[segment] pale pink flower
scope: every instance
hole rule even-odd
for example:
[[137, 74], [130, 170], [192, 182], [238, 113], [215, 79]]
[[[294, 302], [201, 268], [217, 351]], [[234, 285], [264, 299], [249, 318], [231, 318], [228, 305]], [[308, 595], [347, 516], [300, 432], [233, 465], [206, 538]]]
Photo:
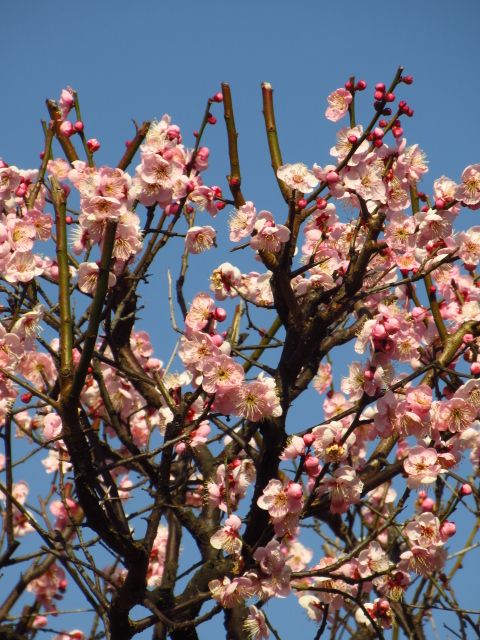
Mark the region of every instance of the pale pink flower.
[[76, 517], [82, 513], [80, 505], [70, 498], [65, 498], [64, 501], [58, 500], [52, 501], [49, 506], [50, 511], [56, 518], [54, 528], [58, 530], [64, 530], [67, 526], [71, 525], [73, 521], [75, 521]]
[[248, 640], [266, 640], [269, 638], [270, 634], [268, 627], [266, 623], [264, 614], [253, 605], [249, 605], [249, 613], [243, 623], [243, 628], [247, 634]]
[[312, 559], [313, 555], [313, 551], [310, 549], [305, 547], [302, 543], [297, 540], [292, 540], [287, 537], [283, 540], [282, 550], [286, 555], [286, 563], [293, 572], [303, 571]]
[[274, 519], [280, 519], [285, 517], [289, 513], [299, 513], [303, 505], [303, 491], [301, 485], [297, 483], [288, 482], [286, 485], [279, 480], [271, 479], [264, 489], [262, 495], [258, 498], [257, 503], [260, 508], [268, 511], [270, 516]]
[[210, 278], [210, 290], [214, 292], [215, 298], [217, 300], [224, 300], [228, 297], [235, 298], [238, 294], [237, 290], [241, 284], [241, 273], [239, 269], [231, 264], [232, 263], [225, 262], [212, 271]]
[[424, 174], [428, 172], [428, 162], [426, 159], [426, 155], [419, 147], [417, 143], [404, 149], [403, 151], [398, 157], [395, 167], [395, 175], [402, 180], [405, 179], [411, 184], [413, 184], [420, 180]]
[[55, 640], [84, 640], [85, 636], [83, 632], [81, 630], [75, 629], [74, 630], [67, 632], [63, 632], [59, 634], [58, 634], [52, 639]]
[[293, 435], [287, 440], [287, 444], [282, 453], [280, 457], [281, 460], [293, 460], [300, 456], [304, 454], [306, 446], [303, 438]]
[[147, 585], [150, 587], [156, 587], [161, 585], [165, 565], [166, 553], [166, 549], [168, 538], [168, 528], [163, 525], [159, 525], [156, 536], [154, 540], [150, 554], [149, 563], [147, 573]]
[[352, 94], [347, 90], [343, 88], [339, 88], [330, 94], [327, 99], [329, 106], [325, 113], [326, 118], [335, 123], [345, 116], [348, 111], [349, 106], [352, 101]]
[[43, 267], [39, 266], [39, 261], [36, 260], [35, 256], [28, 252], [16, 252], [11, 255], [5, 266], [5, 269], [2, 275], [7, 282], [14, 283], [20, 282], [25, 283], [29, 282], [43, 273]]
[[372, 541], [367, 548], [361, 551], [358, 556], [358, 562], [357, 569], [359, 574], [363, 579], [377, 573], [383, 572], [389, 569], [392, 565], [387, 555], [381, 546], [377, 541]]
[[267, 251], [275, 253], [279, 251], [283, 243], [287, 242], [290, 237], [290, 230], [285, 226], [280, 224], [276, 224], [271, 213], [267, 211], [261, 211], [258, 215], [253, 228], [253, 235], [250, 241], [250, 245], [253, 249]]
[[217, 579], [210, 581], [208, 585], [213, 598], [225, 608], [232, 608], [243, 603], [255, 593], [255, 586], [250, 578], [240, 576], [231, 580], [227, 577], [224, 577], [222, 582]]
[[280, 543], [276, 539], [272, 539], [265, 547], [258, 547], [253, 555], [254, 559], [258, 562], [262, 573], [259, 577], [261, 584], [262, 596], [272, 596], [285, 597], [289, 595], [290, 591], [290, 581], [291, 569], [286, 563], [286, 557], [282, 550]]
[[268, 379], [259, 380], [243, 384], [236, 390], [233, 400], [233, 412], [237, 415], [242, 416], [251, 421], [256, 422], [266, 417], [278, 417], [282, 415], [282, 411], [275, 385], [268, 382]]
[[319, 394], [324, 393], [330, 387], [332, 380], [332, 370], [331, 365], [329, 362], [320, 364], [318, 368], [317, 373], [313, 380], [313, 386]]
[[368, 618], [362, 609], [357, 608], [355, 612], [355, 619], [357, 623], [370, 627], [372, 626], [372, 620], [379, 626], [384, 629], [389, 629], [393, 626], [394, 616], [388, 600], [378, 598], [372, 603], [365, 603], [364, 606], [368, 614]]
[[[360, 140], [363, 133], [363, 127], [359, 125], [351, 129], [347, 127], [340, 129], [337, 133], [337, 144], [329, 150], [331, 155], [340, 161], [344, 159], [350, 152], [354, 145], [349, 139], [353, 136]], [[348, 162], [348, 166], [356, 166], [369, 150], [369, 142], [365, 139], [357, 148]]]
[[430, 512], [419, 514], [405, 526], [403, 530], [404, 534], [412, 545], [417, 545], [426, 548], [443, 544], [440, 534], [440, 520]]
[[212, 317], [216, 306], [214, 300], [206, 293], [200, 293], [195, 296], [185, 320], [186, 327], [194, 331], [199, 331], [205, 328]]
[[188, 252], [195, 254], [201, 253], [208, 250], [215, 244], [216, 232], [211, 226], [192, 226], [187, 232], [185, 240], [185, 247]]
[[256, 216], [256, 210], [252, 201], [248, 201], [243, 205], [233, 211], [229, 219], [230, 239], [232, 242], [236, 242], [243, 238], [247, 237], [251, 234]]
[[53, 600], [57, 595], [61, 595], [65, 590], [67, 585], [66, 575], [63, 569], [55, 562], [41, 576], [31, 581], [27, 586], [27, 591], [33, 593], [36, 597], [39, 603], [47, 609], [55, 611], [55, 607]]
[[343, 461], [348, 457], [351, 447], [355, 444], [356, 440], [355, 433], [351, 433], [344, 442], [344, 436], [347, 430], [340, 421], [332, 421], [330, 423], [316, 427], [311, 431], [315, 438], [313, 445], [314, 451], [317, 456], [325, 461], [337, 463]]
[[409, 449], [408, 455], [403, 464], [405, 470], [408, 475], [407, 485], [411, 488], [417, 488], [422, 484], [430, 484], [436, 481], [438, 475], [442, 470], [441, 466], [438, 462], [438, 455], [435, 449], [431, 448], [426, 448], [419, 445]]
[[179, 356], [186, 367], [196, 372], [201, 373], [206, 363], [210, 357], [221, 355], [220, 349], [215, 345], [210, 335], [206, 333], [198, 331], [191, 331], [188, 337], [182, 337], [180, 343]]
[[278, 179], [285, 183], [287, 186], [304, 194], [310, 193], [319, 183], [313, 172], [309, 170], [307, 166], [302, 163], [296, 163], [292, 164], [286, 164], [279, 167], [276, 172]]
[[244, 378], [244, 374], [243, 367], [237, 363], [227, 355], [219, 354], [221, 355], [209, 357], [203, 367], [203, 377], [202, 386], [207, 393], [211, 393], [224, 392], [230, 389], [239, 387], [242, 383]]
[[36, 230], [34, 225], [27, 219], [20, 219], [10, 213], [7, 217], [7, 226], [10, 237], [10, 243], [12, 250], [20, 252], [29, 252], [33, 247], [36, 236]]
[[354, 504], [359, 502], [363, 487], [363, 483], [358, 477], [355, 471], [352, 467], [346, 465], [338, 467], [332, 474], [332, 477], [325, 480], [321, 488], [322, 492], [329, 492], [331, 496], [330, 512], [334, 513], [345, 513], [351, 504]]
[[[97, 263], [93, 262], [88, 263], [82, 263], [79, 265], [77, 273], [78, 277], [78, 288], [84, 293], [93, 295], [95, 293], [100, 269]], [[114, 274], [110, 272], [108, 278], [108, 287], [113, 287], [116, 282], [116, 278]]]
[[435, 404], [435, 410], [433, 416], [433, 425], [440, 431], [449, 431], [453, 433], [461, 432], [471, 426], [477, 415], [477, 409], [471, 404], [465, 400], [459, 397], [454, 397], [450, 400], [444, 401]]
[[462, 202], [468, 207], [476, 209], [480, 203], [480, 164], [473, 164], [475, 165], [470, 165], [465, 168], [462, 174], [462, 183], [458, 185], [455, 194], [456, 199]]
[[54, 158], [56, 159], [49, 160], [47, 164], [47, 169], [48, 173], [56, 177], [57, 181], [62, 181], [67, 178], [70, 170], [70, 166], [68, 162], [61, 158]]
[[242, 525], [241, 519], [235, 515], [231, 515], [225, 522], [224, 526], [210, 537], [210, 544], [217, 549], [223, 549], [228, 554], [239, 554], [242, 548], [242, 541], [239, 535], [239, 531]]

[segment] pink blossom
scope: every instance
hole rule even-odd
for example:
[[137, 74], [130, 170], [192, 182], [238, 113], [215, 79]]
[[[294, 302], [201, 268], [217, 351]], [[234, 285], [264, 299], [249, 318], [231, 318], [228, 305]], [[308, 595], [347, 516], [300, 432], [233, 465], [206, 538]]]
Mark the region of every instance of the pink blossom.
[[340, 421], [332, 421], [330, 423], [316, 427], [311, 431], [315, 438], [313, 445], [314, 451], [317, 456], [325, 461], [337, 463], [344, 460], [348, 457], [351, 447], [355, 444], [356, 438], [355, 434], [351, 433], [345, 440], [344, 437], [347, 430]]
[[462, 174], [462, 183], [459, 184], [456, 190], [455, 195], [456, 199], [464, 203], [468, 207], [476, 209], [480, 202], [480, 164], [473, 164], [475, 165], [470, 165], [465, 168]]
[[244, 372], [242, 367], [228, 356], [222, 354], [208, 358], [203, 367], [203, 377], [202, 386], [207, 393], [221, 393], [233, 388], [236, 388], [242, 384], [244, 377]]
[[330, 509], [332, 513], [345, 513], [350, 505], [359, 502], [361, 493], [363, 488], [363, 483], [358, 477], [354, 469], [349, 466], [345, 465], [339, 467], [332, 473], [332, 477], [325, 480], [324, 485], [321, 490], [325, 492], [329, 491], [331, 498], [331, 502]]
[[272, 479], [264, 489], [262, 495], [257, 501], [258, 506], [262, 509], [267, 510], [272, 518], [277, 520], [283, 518], [289, 513], [299, 513], [303, 505], [303, 491], [301, 486], [297, 483], [291, 483], [283, 484], [280, 480]]
[[310, 193], [319, 183], [318, 179], [315, 176], [303, 163], [295, 163], [293, 164], [286, 164], [279, 167], [276, 172], [278, 179], [285, 183], [290, 188], [304, 194]]
[[212, 317], [215, 309], [215, 301], [206, 293], [200, 293], [195, 296], [185, 320], [186, 327], [194, 331], [199, 331], [205, 327]]
[[27, 586], [27, 590], [35, 595], [40, 604], [46, 608], [55, 611], [55, 607], [53, 600], [56, 596], [60, 595], [65, 591], [67, 584], [66, 575], [63, 569], [55, 562], [41, 576], [29, 582]]
[[223, 527], [210, 537], [210, 544], [217, 549], [223, 549], [228, 554], [236, 554], [240, 553], [242, 546], [242, 540], [241, 540], [238, 532], [242, 525], [241, 519], [235, 515], [231, 515], [225, 522]]
[[332, 378], [331, 367], [330, 363], [324, 363], [320, 364], [315, 377], [313, 381], [313, 385], [317, 392], [320, 394], [324, 393], [329, 387], [331, 384]]
[[[97, 286], [97, 282], [100, 271], [98, 264], [94, 262], [80, 264], [77, 272], [78, 278], [78, 288], [84, 293], [94, 295]], [[108, 286], [113, 287], [116, 282], [116, 278], [114, 274], [110, 272], [108, 278]]]
[[261, 211], [258, 215], [253, 230], [253, 235], [250, 241], [250, 245], [253, 249], [258, 250], [269, 251], [275, 253], [280, 250], [282, 243], [287, 242], [290, 237], [290, 232], [288, 228], [283, 225], [275, 223], [272, 214], [267, 211]]
[[196, 254], [201, 253], [211, 248], [215, 244], [216, 232], [211, 226], [192, 226], [187, 232], [185, 240], [185, 248], [191, 253]]
[[343, 118], [348, 111], [349, 106], [352, 101], [352, 94], [344, 88], [339, 88], [330, 94], [327, 99], [329, 106], [325, 113], [326, 118], [333, 122], [336, 122]]
[[417, 488], [422, 484], [430, 484], [436, 481], [438, 475], [442, 469], [438, 461], [438, 455], [435, 449], [431, 448], [426, 448], [419, 445], [409, 449], [408, 455], [403, 464], [408, 477], [407, 485], [411, 488]]
[[256, 214], [256, 210], [252, 201], [247, 201], [245, 204], [234, 210], [230, 217], [229, 223], [230, 233], [230, 239], [232, 242], [236, 242], [243, 238], [248, 237], [252, 232]]
[[244, 621], [243, 626], [244, 629], [247, 634], [248, 640], [267, 640], [270, 636], [270, 632], [266, 623], [264, 614], [258, 608], [251, 604], [248, 609], [249, 611], [248, 615]]
[[282, 414], [282, 410], [274, 383], [269, 383], [267, 378], [243, 384], [237, 390], [233, 399], [233, 413], [244, 417], [248, 420], [255, 422], [267, 417], [278, 417]]
[[213, 599], [220, 603], [223, 608], [232, 608], [243, 603], [255, 593], [255, 586], [251, 579], [243, 576], [237, 577], [232, 580], [226, 576], [221, 581], [216, 579], [209, 582], [208, 585]]
[[294, 435], [289, 438], [286, 446], [281, 454], [280, 459], [285, 460], [293, 460], [300, 456], [304, 454], [305, 448], [305, 443], [303, 438]]
[[225, 262], [212, 271], [210, 278], [210, 288], [214, 293], [216, 300], [224, 300], [229, 297], [235, 297], [238, 295], [237, 290], [241, 284], [241, 273], [238, 268], [227, 262]]

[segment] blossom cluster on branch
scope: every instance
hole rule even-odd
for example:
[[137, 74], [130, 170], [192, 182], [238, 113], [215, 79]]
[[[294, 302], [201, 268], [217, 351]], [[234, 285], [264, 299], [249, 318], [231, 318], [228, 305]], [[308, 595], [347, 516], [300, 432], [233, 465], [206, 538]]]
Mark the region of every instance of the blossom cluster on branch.
[[[418, 188], [429, 167], [424, 152], [403, 135], [414, 110], [396, 94], [413, 81], [400, 68], [389, 86], [375, 84], [372, 120], [363, 125], [356, 121], [357, 101], [368, 85], [352, 78], [328, 97], [327, 120], [349, 122], [338, 131], [326, 165], [283, 162], [269, 83], [262, 84], [265, 126], [274, 175], [285, 205], [275, 214], [244, 198], [231, 91], [227, 83], [208, 102], [193, 148], [184, 146], [181, 129], [167, 116], [138, 126], [116, 168], [96, 165], [100, 142], [86, 136], [77, 93], [68, 86], [57, 101], [47, 100], [49, 119], [44, 123], [45, 145], [39, 170], [25, 170], [0, 162], [0, 432], [1, 568], [15, 579], [0, 590], [0, 638], [29, 638], [48, 633], [56, 638], [128, 640], [148, 632], [156, 639], [195, 640], [202, 635], [202, 624], [222, 613], [228, 639], [282, 637], [267, 605], [274, 598], [294, 599], [316, 626], [315, 637], [384, 638], [386, 629], [416, 640], [425, 640], [427, 619], [440, 609], [457, 619], [461, 639], [476, 631], [478, 613], [463, 609], [451, 585], [479, 529], [480, 399], [480, 226], [454, 232], [454, 223], [462, 211], [480, 209], [480, 164], [467, 166], [456, 180], [441, 175], [429, 195]], [[140, 321], [155, 260], [168, 243], [179, 248], [178, 278], [162, 310], [178, 337], [173, 354], [156, 352], [157, 336], [148, 334]], [[219, 186], [205, 184], [210, 152], [200, 141], [216, 120], [212, 110], [223, 102], [230, 167], [227, 197]], [[195, 294], [189, 303], [183, 288], [200, 253], [217, 250], [217, 229], [226, 229], [240, 262], [222, 261], [205, 282], [194, 280]], [[64, 605], [72, 598], [91, 614], [90, 628], [64, 630]], [[350, 343], [352, 360], [343, 371], [337, 348]], [[289, 419], [291, 407], [304, 402], [304, 424]], [[471, 532], [457, 544], [459, 519], [468, 521]], [[258, 269], [244, 273], [245, 252], [253, 255]], [[300, 398], [310, 386], [317, 393], [316, 400]]]

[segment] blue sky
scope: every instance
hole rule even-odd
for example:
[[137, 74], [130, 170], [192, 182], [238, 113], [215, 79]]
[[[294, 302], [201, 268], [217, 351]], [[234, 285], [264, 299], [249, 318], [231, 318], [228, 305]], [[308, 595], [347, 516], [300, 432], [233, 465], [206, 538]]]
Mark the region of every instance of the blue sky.
[[[478, 79], [480, 4], [477, 0], [406, 0], [396, 3], [373, 0], [339, 2], [268, 0], [219, 1], [125, 0], [85, 0], [81, 2], [24, 0], [22, 4], [3, 0], [0, 45], [3, 97], [0, 109], [0, 158], [23, 168], [37, 166], [42, 143], [40, 119], [45, 117], [44, 98], [58, 96], [62, 87], [70, 85], [79, 92], [88, 137], [98, 137], [103, 145], [96, 157], [99, 164], [115, 164], [123, 152], [123, 142], [133, 134], [132, 118], [141, 121], [169, 113], [182, 129], [187, 146], [192, 145], [190, 133], [198, 127], [207, 98], [218, 90], [221, 80], [231, 83], [237, 120], [245, 197], [274, 212], [282, 205], [271, 172], [262, 121], [260, 83], [268, 79], [275, 89], [276, 110], [284, 161], [326, 164], [337, 127], [325, 120], [326, 95], [353, 75], [366, 80], [369, 87], [360, 99], [359, 115], [369, 115], [372, 86], [379, 81], [389, 82], [399, 64], [416, 79], [412, 87], [401, 86], [401, 93], [416, 113], [404, 126], [408, 142], [418, 142], [427, 153], [431, 165], [424, 190], [430, 190], [433, 179], [445, 174], [456, 180], [465, 166], [480, 160], [479, 95]], [[225, 187], [224, 177], [228, 172], [222, 112], [217, 105], [218, 124], [208, 129], [205, 143], [212, 149], [212, 163], [205, 181]], [[207, 269], [232, 257], [212, 255], [198, 271], [189, 291], [207, 288]], [[162, 313], [166, 268], [178, 269], [178, 264], [169, 253], [159, 269], [160, 296], [149, 317]], [[283, 621], [287, 634], [305, 618], [289, 609], [289, 619]], [[210, 638], [225, 637], [219, 627], [212, 628]], [[306, 637], [314, 637], [314, 626], [304, 626]], [[476, 213], [470, 213], [466, 225], [476, 224]], [[468, 595], [468, 583], [461, 588]]]

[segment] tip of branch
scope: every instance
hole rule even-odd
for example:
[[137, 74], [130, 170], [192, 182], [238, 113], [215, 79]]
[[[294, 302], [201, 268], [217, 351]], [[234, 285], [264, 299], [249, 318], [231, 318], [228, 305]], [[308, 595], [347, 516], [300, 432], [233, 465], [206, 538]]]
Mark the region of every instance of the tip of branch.
[[272, 90], [272, 86], [270, 82], [262, 82], [262, 85], [261, 85], [263, 89]]

